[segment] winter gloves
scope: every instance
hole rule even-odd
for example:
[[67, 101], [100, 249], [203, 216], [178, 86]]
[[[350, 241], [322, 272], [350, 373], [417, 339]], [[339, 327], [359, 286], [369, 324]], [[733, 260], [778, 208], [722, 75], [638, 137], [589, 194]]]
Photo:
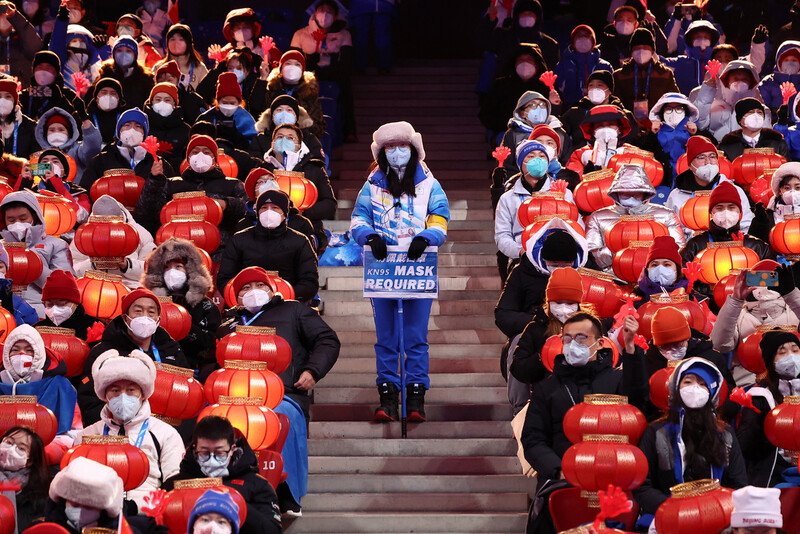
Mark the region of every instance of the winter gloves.
[[416, 236], [412, 240], [408, 250], [407, 257], [411, 260], [415, 260], [419, 258], [427, 247], [429, 243], [428, 244], [428, 240], [420, 236]]
[[380, 235], [376, 234], [372, 234], [367, 238], [366, 244], [370, 246], [373, 256], [379, 261], [384, 260], [387, 256], [387, 246], [385, 241]]

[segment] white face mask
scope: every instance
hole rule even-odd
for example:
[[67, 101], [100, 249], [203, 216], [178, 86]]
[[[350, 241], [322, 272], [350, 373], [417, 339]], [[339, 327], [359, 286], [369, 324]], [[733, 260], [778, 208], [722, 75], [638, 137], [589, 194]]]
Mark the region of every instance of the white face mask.
[[109, 409], [114, 416], [121, 421], [126, 422], [130, 421], [138, 412], [141, 406], [141, 400], [137, 397], [123, 393], [113, 398], [108, 401]]
[[211, 156], [203, 153], [198, 153], [193, 155], [189, 158], [189, 162], [191, 169], [198, 173], [203, 173], [208, 171], [213, 166], [214, 160]]
[[740, 218], [740, 214], [734, 211], [730, 210], [721, 210], [723, 211], [718, 211], [712, 214], [712, 219], [716, 225], [720, 227], [720, 228], [729, 229], [738, 224]]
[[586, 346], [574, 340], [563, 347], [563, 351], [567, 364], [574, 367], [582, 367], [586, 365], [591, 357], [591, 346]]
[[649, 269], [648, 274], [648, 278], [653, 282], [667, 287], [673, 285], [677, 278], [677, 274], [675, 270], [670, 267], [662, 265], [659, 265]]
[[699, 38], [694, 40], [693, 46], [700, 49], [704, 51], [709, 47], [711, 46], [711, 42], [709, 39], [703, 38]]
[[56, 75], [48, 70], [40, 69], [34, 72], [34, 78], [38, 85], [43, 86], [47, 86], [55, 82]]
[[73, 313], [73, 309], [69, 306], [59, 306], [55, 305], [50, 307], [45, 307], [45, 313], [48, 318], [57, 326], [61, 325], [65, 321], [70, 318]]
[[646, 63], [650, 61], [652, 57], [652, 51], [648, 50], [641, 50], [632, 51], [632, 57], [635, 62], [641, 65]]
[[69, 136], [63, 132], [53, 132], [47, 135], [47, 139], [48, 143], [52, 146], [59, 147], [65, 144], [69, 140]]
[[0, 98], [0, 116], [6, 116], [13, 112], [15, 107], [14, 100], [6, 98]]
[[9, 355], [10, 365], [19, 377], [24, 378], [28, 376], [33, 370], [32, 364], [33, 362], [33, 356], [27, 354], [22, 353], [18, 354]]
[[800, 191], [790, 190], [782, 193], [781, 198], [785, 204], [793, 206], [800, 206]]
[[145, 339], [148, 338], [154, 334], [158, 328], [159, 322], [147, 316], [138, 316], [140, 317], [132, 318], [128, 317], [129, 321], [129, 327], [133, 335], [141, 339]]
[[664, 111], [664, 122], [671, 127], [675, 128], [682, 122], [685, 117], [685, 111], [681, 109], [675, 109], [671, 110]]
[[170, 103], [165, 101], [161, 101], [151, 105], [154, 112], [163, 117], [167, 117], [171, 115], [174, 110], [174, 106]]
[[659, 349], [659, 352], [669, 361], [677, 361], [681, 360], [685, 357], [688, 347], [677, 347], [679, 348], [663, 349]]
[[619, 196], [619, 204], [624, 207], [631, 208], [636, 207], [642, 204], [643, 202], [642, 200], [636, 197], [630, 196], [623, 196], [621, 193]]
[[233, 116], [236, 111], [240, 106], [232, 104], [219, 104], [219, 109], [222, 114], [227, 117]]
[[798, 74], [800, 71], [800, 62], [792, 59], [792, 60], [787, 59], [781, 63], [780, 67], [780, 71], [785, 74], [792, 75]]
[[576, 52], [584, 54], [590, 52], [594, 46], [592, 41], [590, 38], [582, 37], [575, 40], [574, 47]]
[[259, 184], [256, 188], [256, 196], [258, 196], [266, 191], [272, 190], [276, 190], [280, 189], [276, 181], [272, 180], [267, 180], [266, 182]]
[[127, 36], [133, 37], [135, 30], [131, 27], [127, 25], [120, 25], [116, 27], [116, 30], [118, 37]]
[[282, 74], [283, 80], [290, 84], [297, 83], [301, 79], [303, 72], [302, 67], [295, 65], [286, 65], [282, 70]]
[[238, 42], [244, 42], [252, 40], [252, 30], [249, 28], [244, 28], [233, 31], [234, 39]]
[[776, 373], [783, 379], [790, 380], [797, 378], [800, 373], [800, 354], [796, 353], [792, 353], [780, 359], [775, 361], [774, 365]]
[[16, 222], [7, 226], [7, 229], [20, 241], [24, 241], [26, 236], [28, 232], [32, 227], [31, 223]]
[[699, 409], [706, 405], [710, 397], [709, 391], [705, 387], [695, 384], [680, 388], [680, 395], [683, 402], [688, 408], [695, 409]]
[[594, 130], [594, 136], [596, 140], [607, 143], [617, 138], [619, 133], [616, 128], [610, 127], [602, 127]]
[[111, 111], [117, 108], [119, 100], [115, 95], [101, 95], [97, 100], [99, 109], [106, 111]]
[[554, 148], [548, 145], [544, 145], [545, 151], [547, 155], [548, 159], [548, 161], [552, 161], [556, 158], [556, 153]]
[[536, 73], [536, 66], [528, 62], [522, 62], [516, 66], [516, 72], [520, 78], [526, 81], [532, 78]]
[[164, 276], [165, 284], [169, 290], [173, 291], [182, 288], [185, 284], [187, 280], [187, 276], [185, 272], [178, 269], [172, 268], [165, 271]]
[[28, 454], [18, 449], [17, 446], [4, 442], [0, 444], [0, 468], [6, 471], [18, 471], [23, 468], [24, 468], [28, 461]]
[[323, 14], [318, 14], [315, 18], [318, 25], [322, 28], [329, 28], [333, 24], [334, 20], [334, 15], [327, 12]]
[[736, 81], [731, 83], [730, 83], [729, 87], [733, 92], [737, 93], [741, 93], [749, 90], [749, 83], [742, 81]]
[[764, 117], [758, 113], [754, 113], [744, 118], [743, 123], [744, 126], [752, 130], [759, 130], [763, 127], [764, 121]]
[[271, 210], [267, 210], [259, 214], [259, 220], [262, 225], [263, 226], [268, 229], [272, 229], [276, 228], [281, 224], [282, 220], [281, 214]]
[[120, 133], [120, 141], [124, 147], [129, 148], [133, 148], [139, 146], [143, 142], [144, 138], [142, 133], [134, 129], [129, 129]]
[[253, 313], [257, 312], [259, 310], [270, 301], [270, 296], [268, 292], [262, 289], [252, 289], [243, 295], [242, 300], [242, 305], [249, 311]]
[[588, 90], [587, 93], [587, 97], [593, 104], [597, 105], [601, 104], [605, 101], [606, 97], [606, 91], [602, 89], [594, 87]]
[[535, 26], [536, 22], [536, 17], [531, 15], [527, 15], [519, 17], [519, 23], [520, 27], [527, 28], [531, 28]]
[[695, 176], [701, 181], [705, 183], [711, 182], [719, 173], [719, 166], [716, 164], [707, 164], [702, 166], [695, 169], [694, 172]]
[[69, 505], [65, 505], [65, 514], [69, 523], [77, 529], [80, 530], [84, 527], [96, 524], [100, 517], [100, 510], [96, 509], [88, 508], [74, 507]]
[[549, 303], [549, 311], [557, 320], [563, 324], [568, 318], [578, 311], [578, 303]]
[[232, 72], [236, 75], [237, 81], [240, 85], [246, 78], [247, 74], [245, 70], [243, 69], [234, 69], [230, 72]]
[[615, 28], [618, 34], [625, 36], [628, 36], [632, 34], [634, 30], [634, 23], [627, 21], [619, 21], [615, 23]]

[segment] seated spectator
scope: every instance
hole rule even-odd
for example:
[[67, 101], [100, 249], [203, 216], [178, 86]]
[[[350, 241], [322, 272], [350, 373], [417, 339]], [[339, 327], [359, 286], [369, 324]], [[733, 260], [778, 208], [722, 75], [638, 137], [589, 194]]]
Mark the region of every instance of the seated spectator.
[[[109, 41], [109, 46], [114, 47], [119, 38], [126, 37], [131, 37], [136, 43], [139, 49], [136, 51], [137, 61], [147, 68], [152, 68], [156, 63], [162, 59], [160, 54], [150, 37], [143, 32], [144, 23], [140, 17], [133, 13], [124, 13], [117, 21], [115, 26], [116, 38], [112, 37]], [[101, 55], [107, 55], [106, 51], [100, 50]]]
[[665, 93], [651, 110], [649, 116], [651, 123], [651, 131], [656, 137], [656, 141], [664, 157], [658, 158], [666, 161], [669, 165], [664, 165], [664, 178], [660, 185], [671, 185], [677, 174], [676, 165], [679, 158], [686, 153], [686, 144], [691, 136], [697, 133], [698, 109], [681, 93]]
[[[35, 128], [35, 137], [38, 145], [44, 149], [54, 148], [71, 157], [77, 165], [74, 182], [80, 183], [84, 170], [94, 156], [100, 153], [103, 145], [102, 135], [96, 126], [88, 119], [83, 121], [80, 128], [72, 115], [65, 110], [58, 107], [51, 107], [42, 114]], [[40, 154], [39, 163], [43, 162]], [[64, 174], [61, 178], [67, 178]]]
[[[693, 20], [686, 30], [683, 40], [684, 47], [682, 53], [676, 57], [668, 57], [660, 59], [664, 64], [673, 70], [676, 82], [680, 92], [685, 95], [689, 95], [693, 89], [699, 86], [703, 83], [706, 72], [704, 67], [712, 58], [713, 50], [720, 40], [720, 31], [708, 20]], [[670, 41], [674, 37], [670, 35]]]
[[723, 152], [728, 160], [732, 161], [743, 154], [745, 149], [756, 148], [772, 148], [774, 152], [789, 160], [790, 156], [788, 146], [781, 133], [768, 127], [769, 123], [765, 122], [765, 109], [763, 104], [754, 98], [745, 98], [738, 101], [735, 106], [736, 119], [740, 128], [729, 133], [719, 142], [718, 149]]
[[50, 482], [50, 475], [41, 437], [26, 426], [13, 426], [4, 433], [0, 442], [0, 481], [20, 481], [21, 489], [15, 492], [4, 491], [4, 496], [9, 497], [14, 508], [17, 528], [20, 533], [44, 516]]
[[[27, 160], [4, 152], [0, 154], [0, 180], [4, 181], [10, 185], [14, 185], [19, 177], [25, 170], [27, 166]], [[4, 150], [4, 145], [1, 139], [0, 142], [0, 150]]]
[[136, 13], [142, 22], [142, 34], [150, 39], [157, 50], [162, 53], [165, 48], [165, 31], [170, 23], [169, 17], [165, 9], [161, 9], [161, 4], [160, 0], [146, 0], [143, 6], [136, 9]]
[[[74, 116], [75, 121], [85, 117], [85, 106], [83, 102], [74, 91], [65, 85], [61, 72], [61, 62], [58, 56], [53, 51], [43, 50], [36, 53], [32, 63], [33, 76], [30, 87], [23, 89], [19, 95], [19, 105], [24, 114], [33, 120], [38, 121], [46, 111], [57, 107]], [[44, 146], [40, 140], [39, 145]]]
[[649, 472], [645, 482], [638, 488], [633, 490], [633, 496], [641, 508], [643, 514], [654, 514], [658, 508], [669, 496], [669, 489], [680, 483], [711, 478], [718, 480], [723, 487], [736, 489], [747, 485], [747, 474], [741, 450], [733, 430], [717, 417], [723, 376], [714, 364], [702, 358], [690, 358], [681, 362], [672, 374], [669, 383], [669, 412], [666, 418], [652, 423], [647, 427], [638, 444], [648, 460]]
[[253, 138], [257, 135], [254, 119], [243, 106], [242, 92], [234, 73], [224, 72], [218, 76], [214, 106], [200, 115], [197, 120], [214, 123], [217, 127], [218, 135], [229, 140], [237, 149], [246, 150]]
[[201, 255], [192, 242], [174, 237], [165, 241], [149, 255], [141, 280], [143, 286], [159, 297], [171, 297], [174, 302], [186, 308], [192, 318], [191, 329], [185, 338], [179, 342], [184, 353], [188, 358], [192, 368], [197, 369], [214, 361], [214, 352], [216, 331], [220, 324], [221, 318], [219, 309], [207, 296], [214, 287], [213, 279], [205, 266]]
[[154, 234], [160, 225], [159, 214], [164, 205], [171, 200], [174, 194], [190, 191], [204, 191], [206, 195], [217, 200], [223, 210], [223, 218], [219, 227], [222, 233], [222, 245], [211, 257], [216, 260], [221, 257], [224, 247], [237, 223], [245, 214], [245, 203], [247, 199], [243, 184], [235, 178], [226, 177], [217, 164], [218, 147], [214, 139], [204, 135], [195, 135], [190, 139], [186, 153], [189, 166], [180, 176], [167, 179], [166, 174], [159, 164], [153, 165], [153, 176], [146, 181], [137, 206], [137, 220]]
[[731, 534], [747, 534], [757, 529], [764, 534], [779, 534], [784, 523], [780, 500], [781, 492], [776, 488], [767, 488], [752, 486], [746, 486], [732, 492], [733, 511], [731, 515]]
[[[259, 474], [259, 462], [254, 452], [244, 437], [236, 437], [234, 428], [229, 420], [222, 417], [212, 415], [200, 419], [195, 427], [191, 442], [181, 463], [179, 473], [164, 485], [170, 489], [176, 480], [195, 479], [210, 477], [221, 477], [223, 484], [239, 492], [247, 505], [246, 521], [240, 526], [239, 534], [277, 534], [281, 532], [281, 515], [276, 494], [270, 483]], [[210, 512], [207, 491], [192, 511], [192, 517]], [[232, 514], [238, 519], [239, 514]], [[195, 521], [195, 528], [200, 524]]]
[[298, 104], [293, 96], [287, 94], [278, 96], [271, 104], [269, 109], [261, 114], [255, 127], [259, 134], [251, 141], [248, 151], [252, 156], [265, 160], [267, 159], [267, 153], [272, 147], [273, 132], [276, 127], [285, 124], [295, 124], [301, 129], [303, 142], [307, 147], [313, 158], [320, 160], [324, 160], [323, 150], [320, 141], [312, 132], [313, 121], [304, 108]]
[[[692, 2], [685, 4], [679, 4], [674, 7], [668, 6], [667, 14], [669, 18], [663, 23], [664, 32], [667, 38], [668, 50], [668, 55], [683, 54], [689, 49], [700, 47], [698, 41], [707, 38], [711, 41], [711, 36], [701, 35], [691, 35], [690, 28], [697, 22], [709, 25], [706, 31], [716, 37], [716, 41], [725, 40], [722, 26], [714, 22], [714, 18], [703, 5], [702, 8]], [[711, 46], [717, 46], [715, 41]]]
[[113, 78], [125, 86], [125, 95], [127, 103], [132, 107], [141, 108], [148, 97], [153, 86], [153, 82], [150, 70], [145, 64], [137, 60], [139, 52], [139, 45], [133, 37], [124, 36], [117, 38], [113, 46], [112, 58], [104, 61], [100, 67], [99, 78]]
[[[200, 82], [197, 87], [197, 93], [202, 96], [207, 104], [213, 108], [215, 100], [216, 91], [220, 75], [227, 72], [234, 74], [240, 89], [240, 97], [245, 103], [246, 109], [253, 117], [257, 117], [263, 112], [270, 101], [265, 95], [266, 87], [266, 80], [259, 78], [259, 73], [262, 69], [268, 69], [268, 65], [263, 63], [261, 57], [253, 52], [248, 47], [230, 51], [226, 57], [217, 63]], [[262, 76], [266, 75], [262, 71]]]
[[34, 325], [40, 320], [35, 310], [21, 297], [12, 291], [13, 283], [11, 279], [6, 279], [5, 275], [7, 272], [9, 261], [8, 253], [0, 242], [0, 272], [3, 276], [0, 280], [0, 306], [13, 315], [16, 325], [27, 324]]
[[572, 29], [570, 46], [563, 52], [562, 58], [555, 67], [554, 72], [558, 77], [556, 81], [559, 90], [567, 106], [573, 106], [587, 95], [589, 76], [596, 71], [606, 71], [610, 74], [614, 71], [610, 63], [600, 57], [600, 52], [594, 31], [589, 25], [581, 24]]
[[[498, 28], [492, 33], [489, 45], [490, 50], [498, 55], [501, 63], [507, 61], [509, 54], [513, 52], [514, 47], [520, 43], [529, 43], [534, 44], [540, 49], [543, 60], [550, 67], [557, 65], [560, 59], [560, 46], [554, 38], [542, 31], [546, 24], [546, 18], [539, 0], [517, 0], [514, 4], [512, 16], [513, 23], [505, 27]], [[537, 78], [540, 73], [548, 69], [537, 71]]]
[[634, 2], [626, 3], [614, 10], [612, 22], [604, 28], [600, 43], [601, 54], [602, 58], [609, 62], [614, 69], [618, 69], [627, 60], [632, 57], [633, 44], [631, 44], [631, 39], [636, 30], [648, 30], [655, 41], [653, 48], [660, 56], [666, 55], [667, 49], [666, 38], [657, 23], [651, 22], [645, 18], [644, 9], [639, 10], [642, 5]]
[[[570, 191], [574, 191], [581, 178], [576, 172], [561, 165], [560, 161], [568, 159], [566, 152], [562, 147], [562, 129], [558, 132], [549, 126], [543, 124], [534, 127], [527, 139], [536, 141], [544, 145], [546, 149], [548, 148], [553, 150], [547, 150], [549, 159], [548, 174], [559, 180], [563, 180], [567, 182], [567, 186]], [[566, 142], [570, 143], [570, 139], [567, 135]], [[511, 169], [516, 172], [518, 167]], [[571, 152], [571, 146], [566, 150]]]
[[149, 127], [149, 135], [155, 136], [158, 141], [168, 143], [172, 147], [169, 152], [165, 151], [164, 156], [174, 170], [180, 167], [190, 136], [190, 128], [184, 117], [184, 111], [180, 104], [178, 88], [171, 83], [161, 82], [154, 86], [144, 107], [144, 111], [147, 115]]
[[655, 189], [642, 166], [626, 164], [619, 168], [607, 195], [614, 201], [614, 205], [600, 209], [589, 215], [586, 224], [586, 238], [591, 253], [598, 267], [607, 272], [613, 272], [612, 267], [613, 254], [605, 243], [605, 232], [624, 215], [651, 216], [667, 228], [671, 236], [681, 248], [684, 243], [683, 230], [677, 215], [668, 208], [650, 202], [655, 195]]
[[100, 132], [103, 144], [107, 145], [113, 142], [117, 134], [117, 123], [121, 113], [130, 108], [123, 96], [123, 90], [120, 82], [113, 78], [102, 78], [95, 83], [93, 87], [89, 89], [86, 96], [88, 102], [86, 111], [91, 121]]
[[652, 295], [688, 288], [688, 282], [682, 270], [682, 259], [679, 253], [679, 247], [675, 240], [672, 236], [659, 236], [654, 239], [649, 248], [646, 265], [639, 278], [638, 284], [632, 293], [642, 299], [634, 303], [637, 307], [649, 301]]
[[289, 50], [282, 55], [279, 66], [272, 70], [266, 79], [266, 102], [272, 102], [280, 95], [289, 94], [297, 100], [298, 104], [304, 107], [313, 121], [312, 131], [317, 138], [321, 138], [325, 134], [326, 126], [319, 98], [319, 86], [315, 74], [306, 70], [306, 61], [302, 52], [295, 50]]
[[148, 399], [153, 393], [156, 374], [156, 369], [150, 357], [139, 350], [133, 350], [125, 357], [113, 348], [99, 355], [90, 367], [95, 395], [104, 405], [100, 414], [101, 419], [81, 432], [76, 439], [76, 444], [80, 443], [84, 435], [118, 435], [127, 436], [130, 443], [135, 445], [147, 455], [149, 462], [149, 473], [145, 482], [137, 488], [126, 492], [127, 499], [133, 500], [140, 510], [146, 503], [143, 498], [152, 491], [160, 488], [163, 482], [178, 474], [180, 462], [184, 453], [183, 443], [175, 428], [152, 415]]
[[800, 86], [800, 42], [796, 41], [786, 41], [781, 44], [776, 53], [775, 60], [775, 66], [773, 72], [763, 78], [759, 84], [758, 88], [766, 106], [775, 114], [781, 106], [783, 102], [780, 86], [786, 82], [792, 83], [796, 87]]
[[[8, 70], [3, 72], [14, 77], [27, 87], [30, 83], [31, 76], [30, 63], [36, 53], [44, 48], [44, 44], [41, 38], [37, 33], [35, 29], [22, 13], [17, 10], [14, 2], [5, 2], [6, 9], [0, 16], [0, 37], [4, 42], [4, 61], [8, 66]], [[26, 158], [27, 154], [16, 154]]]
[[240, 534], [239, 507], [233, 499], [230, 494], [213, 489], [209, 489], [196, 501], [190, 513], [188, 527], [188, 534], [215, 534], [219, 533], [232, 534]]
[[20, 295], [35, 309], [40, 318], [44, 318], [44, 307], [41, 300], [42, 287], [52, 270], [61, 269], [72, 273], [72, 265], [67, 243], [61, 239], [45, 234], [44, 217], [38, 202], [33, 194], [28, 191], [18, 191], [6, 195], [0, 202], [0, 208], [4, 229], [0, 230], [0, 234], [5, 242], [22, 242], [41, 257], [43, 265], [43, 270], [41, 276], [27, 287]]
[[196, 135], [204, 135], [214, 139], [217, 144], [219, 151], [232, 158], [236, 164], [238, 175], [230, 178], [237, 178], [241, 181], [244, 182], [251, 171], [256, 168], [263, 167], [265, 161], [260, 157], [251, 156], [247, 151], [237, 148], [230, 140], [217, 136], [217, 128], [213, 123], [204, 121], [198, 121], [191, 125], [190, 132], [190, 138]]
[[40, 320], [35, 326], [58, 327], [71, 329], [75, 331], [75, 336], [83, 341], [87, 341], [89, 329], [96, 325], [98, 319], [87, 314], [81, 303], [80, 294], [73, 273], [62, 270], [54, 270], [49, 275], [42, 290], [42, 299], [44, 306], [45, 318]]
[[268, 190], [257, 197], [256, 210], [258, 214], [258, 224], [234, 234], [226, 246], [221, 261], [217, 280], [218, 286], [222, 288], [241, 271], [245, 268], [253, 266], [260, 267], [270, 271], [278, 271], [279, 275], [290, 283], [294, 289], [296, 300], [303, 302], [310, 301], [316, 297], [319, 285], [316, 255], [308, 239], [302, 234], [287, 227], [286, 221], [289, 209], [289, 197], [281, 190]]
[[[94, 41], [94, 36], [91, 31], [79, 23], [80, 18], [71, 14], [75, 11], [62, 4], [59, 8], [55, 22], [53, 32], [50, 37], [50, 49], [59, 57], [64, 85], [75, 92], [76, 88], [73, 76], [78, 73], [82, 74], [91, 83], [97, 82], [99, 75], [100, 59]], [[80, 0], [72, 0], [72, 2], [80, 4]], [[76, 95], [82, 97], [85, 95]]]
[[582, 120], [580, 128], [588, 144], [573, 152], [565, 166], [582, 176], [586, 173], [607, 168], [608, 163], [613, 155], [624, 153], [626, 146], [621, 144], [622, 140], [630, 135], [635, 121], [629, 123], [629, 118], [625, 111], [613, 105], [599, 105], [591, 108]]
[[[23, 158], [29, 158], [31, 154], [41, 149], [35, 139], [36, 122], [23, 114], [18, 101], [19, 96], [18, 91], [17, 80], [5, 77], [0, 80], [0, 135], [7, 153]], [[0, 14], [0, 21], [5, 18]], [[3, 31], [0, 27], [0, 36]]]
[[34, 185], [32, 173], [28, 165], [21, 174], [17, 186], [35, 191], [39, 193], [45, 192], [56, 193], [62, 196], [71, 203], [76, 212], [77, 223], [81, 224], [87, 221], [91, 204], [91, 200], [86, 190], [72, 181], [68, 180], [71, 170], [69, 161], [63, 152], [57, 148], [49, 148], [39, 153], [39, 164], [50, 164], [50, 169], [44, 171], [44, 175], [40, 176], [38, 184]]
[[259, 19], [254, 10], [248, 7], [230, 10], [227, 15], [223, 27], [223, 36], [229, 42], [223, 47], [223, 51], [247, 48], [260, 57], [264, 57], [264, 52], [261, 48], [259, 41], [261, 33], [261, 24]]
[[773, 174], [771, 180], [771, 188], [773, 192], [773, 196], [768, 203], [766, 208], [760, 203], [756, 204], [754, 209], [755, 215], [750, 228], [750, 234], [765, 241], [769, 241], [769, 232], [775, 225], [785, 220], [785, 216], [800, 213], [800, 162], [790, 161], [781, 165]]
[[145, 269], [146, 259], [156, 247], [151, 234], [142, 226], [136, 222], [130, 212], [110, 195], [102, 195], [93, 205], [91, 215], [96, 216], [110, 216], [122, 218], [124, 222], [130, 225], [136, 230], [139, 237], [137, 248], [120, 262], [118, 267], [110, 269], [98, 269], [91, 258], [79, 251], [74, 242], [70, 245], [70, 251], [73, 258], [73, 267], [77, 276], [82, 276], [89, 270], [99, 270], [121, 276], [124, 284], [133, 290], [140, 286], [140, 279]]
[[57, 430], [55, 439], [43, 449], [49, 466], [59, 464], [63, 455], [72, 445], [75, 435], [83, 426], [75, 389], [66, 377], [67, 366], [58, 354], [47, 350], [39, 332], [31, 326], [24, 324], [13, 329], [5, 340], [3, 347], [3, 365], [0, 374], [0, 392], [4, 395], [35, 395], [39, 403], [48, 408], [56, 415]]
[[96, 379], [93, 366], [106, 352], [118, 352], [122, 354], [138, 352], [149, 360], [186, 368], [191, 368], [182, 349], [159, 324], [160, 314], [160, 304], [157, 297], [147, 289], [137, 288], [122, 299], [121, 314], [113, 319], [106, 326], [99, 343], [92, 348], [86, 360], [79, 388], [79, 401], [84, 423], [89, 424], [95, 423], [102, 415], [103, 402], [104, 396], [97, 393]]
[[177, 101], [180, 105], [183, 112], [183, 120], [188, 124], [193, 124], [202, 112], [206, 110], [208, 107], [204, 99], [194, 89], [192, 85], [186, 87], [180, 83], [182, 74], [176, 61], [173, 60], [164, 62], [154, 70], [154, 76], [156, 84], [164, 83], [168, 83], [177, 87], [178, 95]]
[[209, 72], [199, 52], [194, 48], [193, 35], [190, 27], [184, 24], [172, 24], [166, 34], [166, 54], [164, 58], [153, 66], [153, 70], [157, 72], [162, 66], [171, 61], [175, 61], [179, 69], [178, 82], [174, 85], [179, 85], [186, 89], [197, 89], [200, 82]]

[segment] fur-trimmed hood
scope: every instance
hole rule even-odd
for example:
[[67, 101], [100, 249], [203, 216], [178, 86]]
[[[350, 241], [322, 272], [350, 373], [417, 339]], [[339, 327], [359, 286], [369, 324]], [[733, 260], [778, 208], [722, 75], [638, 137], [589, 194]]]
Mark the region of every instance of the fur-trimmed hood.
[[[271, 109], [266, 109], [259, 117], [255, 126], [257, 131], [260, 133], [271, 131], [275, 126], [272, 119]], [[313, 120], [303, 106], [299, 106], [299, 112], [296, 124], [299, 128], [304, 129], [310, 128], [314, 124]]]
[[[319, 85], [314, 73], [309, 71], [303, 71], [303, 77], [296, 86], [293, 96], [299, 101], [304, 101], [306, 96], [318, 95], [319, 91]], [[269, 74], [267, 79], [268, 93], [273, 93], [282, 87], [282, 78], [280, 68], [275, 67]]]
[[193, 307], [203, 300], [203, 299], [213, 286], [212, 278], [206, 267], [200, 254], [195, 246], [190, 241], [173, 237], [167, 240], [155, 249], [148, 258], [144, 274], [141, 280], [142, 285], [158, 296], [172, 296], [164, 281], [164, 273], [169, 262], [175, 259], [181, 259], [185, 260], [188, 287], [185, 294], [186, 302]]

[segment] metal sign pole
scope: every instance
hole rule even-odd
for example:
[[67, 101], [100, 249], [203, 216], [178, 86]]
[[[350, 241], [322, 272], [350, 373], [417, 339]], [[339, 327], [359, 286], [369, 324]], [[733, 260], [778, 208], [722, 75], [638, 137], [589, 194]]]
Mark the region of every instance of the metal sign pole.
[[398, 298], [398, 319], [399, 353], [400, 371], [401, 393], [401, 435], [403, 439], [407, 438], [407, 414], [406, 379], [406, 367], [404, 341], [404, 319], [403, 300]]

